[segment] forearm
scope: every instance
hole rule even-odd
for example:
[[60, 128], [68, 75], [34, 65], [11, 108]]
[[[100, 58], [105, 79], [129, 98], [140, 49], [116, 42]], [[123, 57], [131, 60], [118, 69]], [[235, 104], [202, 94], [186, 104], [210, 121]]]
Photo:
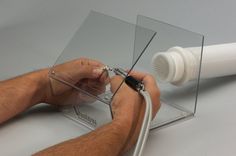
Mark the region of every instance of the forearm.
[[45, 87], [47, 72], [46, 70], [42, 70], [40, 71], [34, 72], [17, 77], [9, 80], [3, 81], [0, 82], [0, 123], [1, 123], [13, 117], [28, 108], [42, 101], [44, 95], [43, 90]]
[[40, 152], [35, 154], [35, 156], [47, 156], [51, 155], [64, 156], [78, 155], [95, 156], [117, 156], [121, 154], [122, 152], [123, 147], [127, 141], [130, 129], [130, 127], [128, 123], [124, 123], [117, 121], [112, 121], [112, 123], [110, 123], [87, 134], [77, 138], [67, 141], [51, 147]]

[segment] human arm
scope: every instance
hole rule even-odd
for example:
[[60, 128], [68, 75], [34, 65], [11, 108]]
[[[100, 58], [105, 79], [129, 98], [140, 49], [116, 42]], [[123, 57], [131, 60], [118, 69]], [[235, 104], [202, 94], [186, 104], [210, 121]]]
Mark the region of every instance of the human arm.
[[[124, 83], [114, 98], [112, 104], [114, 116], [114, 120], [110, 123], [99, 128], [97, 130], [83, 136], [67, 141], [44, 150], [35, 155], [112, 155], [120, 155], [132, 147], [136, 141], [141, 125], [143, 116], [143, 112], [145, 108], [144, 102], [141, 96], [126, 85]], [[48, 75], [49, 69], [42, 70], [23, 75], [16, 78], [0, 82], [0, 124], [32, 106], [42, 102], [48, 103], [54, 105], [61, 105], [70, 104], [68, 98], [75, 102], [74, 97], [78, 102], [85, 100], [82, 94], [72, 89], [71, 88], [49, 78]], [[98, 85], [100, 86], [99, 90], [103, 91], [104, 86], [107, 82], [106, 76], [100, 74], [102, 74], [100, 70], [103, 65], [99, 62], [86, 59], [81, 59], [73, 61], [58, 66], [54, 69], [65, 73], [66, 77], [73, 81], [76, 86], [80, 80], [88, 84], [86, 85]], [[145, 83], [146, 88], [151, 95], [153, 101], [154, 115], [159, 107], [159, 91], [155, 83], [155, 81], [152, 77], [142, 73], [132, 73], [134, 77]], [[112, 91], [116, 90], [123, 79], [117, 76], [111, 79]], [[93, 150], [89, 147], [97, 147]]]
[[[0, 81], [0, 124], [8, 120], [27, 109], [39, 103], [48, 103], [55, 106], [60, 105], [66, 105], [69, 101], [74, 102], [72, 101], [80, 102], [86, 100], [80, 93], [67, 86], [61, 84], [53, 80], [48, 77], [49, 69], [43, 69], [16, 77], [5, 81]], [[101, 75], [102, 70], [98, 70], [104, 65], [97, 61], [92, 60], [84, 58], [80, 58], [82, 59], [73, 60], [69, 62], [56, 66], [55, 70], [64, 72], [67, 78], [73, 79], [75, 83], [83, 81], [82, 85], [83, 84], [87, 84], [91, 86], [97, 85], [101, 88], [97, 89], [103, 92], [105, 83], [105, 76]]]
[[[114, 118], [112, 122], [99, 128], [92, 132], [82, 136], [59, 144], [51, 147], [40, 152], [36, 154], [40, 156], [49, 155], [84, 155], [88, 156], [92, 155], [101, 156], [105, 155], [114, 156], [121, 155], [131, 148], [135, 143], [137, 139], [141, 126], [144, 113], [145, 106], [143, 98], [136, 92], [134, 91], [125, 84], [123, 84], [113, 99], [112, 103], [112, 107]], [[159, 91], [157, 87], [154, 79], [149, 75], [143, 74], [144, 73], [133, 72], [132, 75], [136, 78], [144, 82], [146, 90], [150, 92], [153, 103], [153, 117], [158, 110], [160, 106], [159, 97]], [[115, 91], [121, 82], [123, 78], [117, 76], [111, 79], [111, 91]]]
[[22, 112], [28, 108], [34, 105], [43, 101], [44, 95], [44, 91], [46, 84], [45, 80], [47, 76], [47, 70], [41, 70], [39, 71], [30, 73], [11, 79], [3, 81], [0, 82], [0, 124], [4, 122], [18, 114]]

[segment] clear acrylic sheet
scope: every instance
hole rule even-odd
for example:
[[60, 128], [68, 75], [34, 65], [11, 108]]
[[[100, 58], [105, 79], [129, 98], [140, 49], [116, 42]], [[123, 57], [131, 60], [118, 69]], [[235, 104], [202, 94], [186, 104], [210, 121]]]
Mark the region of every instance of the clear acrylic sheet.
[[[51, 77], [58, 81], [66, 84], [78, 91], [88, 95], [95, 99], [93, 102], [79, 105], [76, 110], [70, 107], [64, 108], [62, 110], [66, 116], [77, 122], [84, 125], [90, 129], [94, 129], [112, 120], [111, 111], [111, 98], [115, 95], [110, 92], [110, 83], [106, 87], [106, 91], [99, 95], [93, 95], [93, 88], [84, 89], [77, 86], [72, 82], [68, 81], [60, 70], [57, 70], [57, 65], [72, 60], [82, 57], [87, 57], [91, 59], [98, 60], [103, 63], [112, 67], [120, 67], [124, 69], [137, 70], [152, 74], [153, 72], [150, 62], [154, 54], [160, 52], [165, 52], [170, 48], [177, 46], [185, 48], [190, 47], [199, 47], [199, 59], [197, 65], [198, 69], [196, 74], [199, 75], [201, 62], [203, 41], [203, 36], [199, 34], [177, 27], [140, 15], [138, 16], [136, 25], [121, 20], [116, 18], [92, 11], [85, 20], [56, 62], [51, 71]], [[182, 119], [193, 116], [196, 110], [197, 99], [199, 84], [199, 76], [197, 79], [188, 82], [181, 86], [177, 86], [156, 80], [161, 93], [161, 108], [152, 123], [152, 129], [161, 127]]]
[[[162, 81], [156, 80], [160, 90], [161, 96], [161, 107], [158, 113], [152, 122], [151, 128], [153, 129], [161, 127], [188, 117], [192, 117], [196, 111], [197, 100], [199, 84], [200, 72], [204, 38], [203, 35], [186, 30], [163, 22], [140, 15], [137, 18], [137, 26], [150, 29], [156, 32], [157, 34], [135, 66], [134, 70], [144, 71], [154, 75], [153, 72], [153, 68], [150, 62], [155, 53], [165, 52], [169, 49], [176, 46], [183, 47], [181, 48], [197, 47], [198, 51], [197, 68], [195, 75], [198, 75], [196, 79], [188, 82], [182, 85], [177, 86], [170, 83], [166, 83]], [[134, 61], [139, 57], [139, 53], [134, 53]], [[137, 45], [141, 37], [135, 38], [135, 45]]]
[[[78, 92], [78, 94], [84, 94], [94, 100], [84, 103], [80, 103], [77, 101], [69, 99], [65, 99], [66, 102], [74, 107], [66, 106], [62, 108], [63, 113], [68, 117], [77, 122], [91, 129], [94, 129], [112, 120], [111, 100], [117, 91], [111, 94], [110, 87], [110, 83], [107, 84], [105, 91], [101, 90], [97, 92], [97, 89], [87, 85], [86, 83], [78, 84], [71, 79], [60, 67], [60, 64], [83, 57], [95, 60], [97, 60], [110, 67], [117, 67], [131, 71], [135, 64], [138, 60], [140, 55], [144, 52], [156, 34], [155, 31], [135, 25], [107, 15], [92, 11], [87, 17], [68, 44], [62, 53], [58, 58], [55, 64], [51, 69], [50, 76], [53, 80], [68, 86], [72, 89]], [[134, 47], [135, 39], [139, 39], [139, 45]], [[113, 73], [109, 73], [109, 77], [113, 77]], [[141, 32], [141, 35], [137, 35], [137, 32]], [[134, 59], [134, 54], [138, 57]], [[73, 69], [78, 71], [81, 69]], [[99, 92], [99, 94], [95, 93]]]

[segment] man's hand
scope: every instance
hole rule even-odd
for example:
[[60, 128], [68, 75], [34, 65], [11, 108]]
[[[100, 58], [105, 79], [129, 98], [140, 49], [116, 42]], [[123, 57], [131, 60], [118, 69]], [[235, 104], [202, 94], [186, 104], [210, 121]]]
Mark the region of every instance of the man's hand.
[[[145, 104], [143, 98], [135, 91], [123, 83], [121, 87], [113, 99], [112, 104], [112, 108], [114, 115], [114, 119], [112, 122], [100, 127], [94, 131], [80, 137], [69, 140], [57, 145], [53, 146], [38, 153], [35, 155], [64, 155], [84, 155], [88, 156], [92, 155], [101, 156], [105, 155], [114, 156], [120, 155], [134, 145], [137, 139], [143, 119], [145, 108]], [[0, 82], [0, 124], [7, 120], [22, 112], [33, 105], [43, 102], [55, 105], [76, 104], [86, 101], [91, 100], [86, 96], [66, 85], [54, 79], [50, 79], [48, 75], [49, 69], [45, 69], [23, 75], [15, 78]], [[109, 76], [101, 70], [104, 65], [100, 62], [83, 58], [65, 63], [54, 67], [50, 74], [61, 74], [59, 75], [50, 75], [52, 76], [56, 76], [81, 88], [90, 90], [92, 89], [92, 94], [97, 95], [102, 93], [105, 89], [106, 84], [110, 81]], [[154, 117], [160, 106], [159, 96], [160, 94], [154, 79], [149, 75], [132, 71], [131, 75], [144, 83], [146, 90], [150, 93], [153, 105], [153, 115]], [[122, 81], [122, 78], [118, 76], [114, 76], [111, 80], [111, 88], [113, 92], [116, 91]], [[95, 147], [92, 151], [91, 147]]]
[[[22, 75], [15, 78], [3, 81], [0, 81], [0, 123], [1, 123], [11, 118], [20, 113], [26, 109], [32, 106], [42, 102], [51, 104], [56, 105], [77, 104], [85, 101], [92, 100], [87, 96], [77, 91], [68, 86], [61, 83], [53, 79], [50, 79], [48, 75], [50, 69], [44, 69], [37, 71]], [[53, 69], [56, 74], [62, 74], [58, 76], [64, 79], [85, 90], [89, 90], [93, 95], [97, 95], [102, 93], [105, 89], [105, 85], [107, 84], [109, 80], [106, 72], [104, 72], [100, 69], [105, 65], [97, 61], [84, 58], [79, 59], [75, 60], [59, 65], [55, 66]]]
[[[129, 130], [129, 137], [123, 149], [123, 153], [124, 152], [131, 148], [136, 142], [139, 134], [143, 119], [145, 110], [145, 102], [142, 96], [137, 92], [132, 89], [124, 83], [121, 86], [113, 99], [112, 105], [114, 117], [114, 121], [122, 126], [126, 128], [123, 129]], [[148, 91], [151, 97], [152, 101], [153, 113], [154, 118], [156, 114], [160, 107], [160, 93], [155, 81], [155, 79], [150, 75], [138, 72], [132, 72], [129, 74], [138, 80], [143, 82], [145, 86], [145, 90]], [[112, 91], [115, 91], [119, 86], [123, 79], [118, 76], [114, 76], [111, 80]]]
[[[53, 67], [49, 74], [53, 77], [58, 77], [62, 80], [70, 83], [84, 90], [85, 90], [94, 95], [98, 95], [104, 92], [106, 88], [105, 87], [109, 80], [107, 73], [102, 70], [103, 64], [97, 61], [85, 58], [82, 58], [75, 60], [62, 64]], [[76, 90], [69, 86], [52, 78], [48, 78], [48, 85], [45, 95], [44, 102], [47, 103], [57, 105], [75, 105], [84, 102], [93, 101], [94, 99], [77, 90]]]
[[[114, 97], [112, 103], [112, 109], [114, 114], [114, 118], [112, 122], [102, 126], [91, 132], [82, 136], [64, 142], [53, 146], [40, 152], [34, 155], [41, 156], [47, 156], [52, 155], [63, 156], [68, 155], [101, 156], [107, 155], [112, 156], [120, 156], [133, 146], [137, 140], [139, 132], [141, 127], [145, 109], [145, 102], [141, 95], [123, 83]], [[153, 107], [153, 118], [161, 105], [159, 99], [160, 94], [155, 81], [152, 76], [142, 73], [136, 72], [132, 72], [131, 75], [137, 79], [143, 82], [146, 90], [150, 93], [152, 101]], [[116, 91], [122, 81], [122, 78], [118, 76], [111, 77], [111, 89], [114, 93]], [[93, 148], [91, 151], [91, 146]]]

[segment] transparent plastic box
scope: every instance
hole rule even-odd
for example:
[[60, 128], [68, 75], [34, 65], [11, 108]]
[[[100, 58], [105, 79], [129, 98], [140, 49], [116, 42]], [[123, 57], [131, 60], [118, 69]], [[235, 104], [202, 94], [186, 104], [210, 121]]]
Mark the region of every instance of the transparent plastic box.
[[[155, 53], [165, 51], [174, 46], [189, 47], [201, 47], [199, 51], [200, 55], [197, 74], [200, 75], [200, 70], [203, 41], [203, 36], [153, 19], [143, 16], [138, 15], [136, 24], [129, 23], [120, 19], [92, 11], [87, 17], [68, 44], [51, 69], [49, 74], [52, 82], [52, 88], [55, 83], [68, 86], [68, 90], [73, 92], [75, 96], [82, 94], [90, 98], [90, 100], [81, 102], [78, 98], [71, 97], [67, 97], [63, 99], [66, 105], [61, 108], [62, 114], [78, 123], [83, 125], [92, 130], [112, 120], [112, 112], [111, 108], [112, 102], [112, 98], [119, 88], [113, 93], [110, 90], [110, 83], [107, 84], [104, 89], [99, 90], [98, 88], [91, 86], [85, 81], [78, 83], [65, 73], [65, 69], [61, 69], [59, 65], [82, 58], [87, 58], [99, 61], [111, 67], [118, 67], [129, 71], [134, 70], [142, 71], [147, 73], [152, 74], [151, 59]], [[199, 85], [199, 76], [198, 79], [189, 82], [181, 86], [177, 86], [170, 84], [157, 81], [161, 94], [161, 108], [152, 123], [152, 129], [161, 127], [182, 119], [193, 116], [196, 111], [197, 97]], [[109, 77], [113, 77], [113, 73], [109, 73]], [[82, 70], [75, 67], [73, 70]], [[53, 90], [57, 97], [57, 91]]]
[[[196, 71], [194, 71], [193, 75], [197, 75], [195, 80], [189, 81], [181, 85], [174, 85], [170, 83], [166, 83], [157, 79], [156, 80], [160, 90], [161, 96], [161, 107], [158, 113], [152, 122], [151, 129], [159, 128], [179, 121], [193, 117], [196, 112], [198, 95], [200, 75], [201, 71], [201, 65], [203, 50], [204, 40], [204, 36], [200, 34], [189, 31], [182, 28], [178, 27], [147, 17], [138, 14], [137, 19], [137, 24], [138, 26], [150, 29], [156, 32], [156, 37], [152, 41], [144, 53], [135, 66], [133, 70], [140, 70], [152, 74], [153, 72], [151, 64], [152, 57], [156, 54], [162, 52], [167, 52], [171, 48], [178, 46], [184, 48], [196, 47], [196, 52], [198, 56], [196, 62]], [[138, 57], [138, 55], [134, 54]]]

